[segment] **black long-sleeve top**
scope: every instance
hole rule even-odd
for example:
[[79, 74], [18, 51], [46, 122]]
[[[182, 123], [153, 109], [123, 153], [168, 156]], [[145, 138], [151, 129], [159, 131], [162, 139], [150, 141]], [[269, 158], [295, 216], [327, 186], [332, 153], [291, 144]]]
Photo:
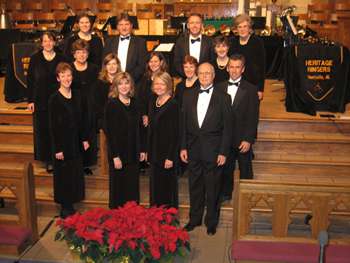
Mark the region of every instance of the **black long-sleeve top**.
[[230, 42], [231, 45], [230, 50], [230, 55], [238, 53], [244, 56], [246, 61], [245, 70], [243, 74], [244, 79], [254, 85], [258, 87], [258, 91], [264, 91], [265, 69], [265, 63], [266, 59], [265, 50], [263, 42], [261, 38], [253, 34], [250, 37], [246, 45], [241, 45], [239, 41], [239, 37], [233, 37]]
[[[101, 38], [97, 36], [94, 32], [91, 36], [91, 40], [87, 41], [89, 44], [89, 53], [88, 62], [92, 63], [96, 65], [100, 68], [102, 63], [103, 44]], [[76, 40], [80, 39], [78, 33], [73, 33], [73, 34], [69, 36], [65, 39], [64, 48], [64, 54], [66, 58], [69, 62], [73, 62], [74, 60], [73, 55], [71, 49], [72, 49], [72, 45]]]
[[28, 103], [35, 103], [35, 110], [48, 110], [48, 105], [49, 97], [57, 90], [58, 86], [56, 75], [56, 68], [59, 63], [65, 60], [63, 55], [56, 53], [55, 57], [50, 61], [46, 60], [43, 54], [42, 49], [40, 51], [31, 56], [28, 72], [27, 78], [28, 96]]

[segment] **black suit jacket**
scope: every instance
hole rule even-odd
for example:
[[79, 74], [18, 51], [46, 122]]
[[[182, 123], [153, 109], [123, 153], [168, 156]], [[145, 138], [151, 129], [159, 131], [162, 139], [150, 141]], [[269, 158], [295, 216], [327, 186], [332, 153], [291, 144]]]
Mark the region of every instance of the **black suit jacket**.
[[[133, 78], [134, 82], [138, 82], [144, 74], [148, 53], [146, 47], [146, 43], [144, 39], [137, 36], [131, 35], [128, 51], [127, 57], [126, 70]], [[103, 58], [109, 53], [118, 53], [119, 40], [119, 36], [115, 36], [110, 38], [106, 40], [103, 54]]]
[[[174, 49], [174, 64], [176, 72], [182, 77], [185, 77], [183, 70], [183, 60], [186, 55], [190, 54], [189, 49], [189, 34], [185, 34], [181, 35], [177, 40]], [[201, 46], [199, 64], [206, 62], [210, 62], [214, 58], [214, 54], [212, 42], [211, 38], [205, 35], [201, 35]]]
[[218, 154], [221, 154], [227, 156], [231, 143], [231, 133], [232, 135], [230, 116], [230, 97], [226, 94], [214, 87], [213, 93], [203, 122], [201, 127], [199, 127], [197, 113], [197, 105], [199, 93], [199, 88], [191, 89], [184, 91], [182, 110], [182, 136], [181, 149], [186, 149], [188, 152], [188, 156], [189, 160], [216, 162]]
[[[257, 94], [257, 87], [242, 79], [241, 81], [234, 100], [231, 106], [231, 118], [232, 124], [234, 128], [232, 129], [233, 135], [233, 146], [238, 147], [242, 141], [247, 141], [250, 143], [254, 143], [258, 123], [259, 109], [259, 102]], [[217, 85], [218, 89], [226, 93], [227, 93], [228, 81], [224, 81]]]

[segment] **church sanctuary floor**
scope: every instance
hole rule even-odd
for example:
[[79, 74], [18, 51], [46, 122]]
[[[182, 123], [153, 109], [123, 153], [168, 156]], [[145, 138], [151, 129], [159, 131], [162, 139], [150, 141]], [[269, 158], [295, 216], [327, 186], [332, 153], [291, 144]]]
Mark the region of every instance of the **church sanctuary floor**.
[[[347, 111], [343, 114], [335, 113], [335, 118], [330, 119], [321, 117], [319, 112], [316, 117], [300, 113], [287, 113], [284, 106], [285, 90], [283, 82], [267, 79], [264, 97], [260, 107], [260, 119], [258, 137], [258, 142], [254, 146], [255, 158], [253, 166], [255, 178], [264, 180], [293, 181], [331, 184], [335, 183], [350, 182], [350, 108], [347, 104]], [[192, 252], [185, 260], [178, 259], [174, 262], [213, 263], [230, 262], [228, 255], [232, 238], [232, 221], [233, 211], [232, 202], [225, 202], [221, 211], [221, 219], [216, 236], [207, 236], [205, 227], [199, 227], [190, 233]], [[54, 223], [41, 239], [26, 254], [22, 256], [20, 262], [73, 262], [65, 243], [52, 241], [56, 230]], [[57, 206], [53, 203], [52, 186], [52, 176], [46, 173], [43, 168], [35, 163], [36, 187], [36, 195], [38, 204], [39, 222], [39, 234], [57, 213]], [[94, 169], [94, 176], [86, 176], [86, 200], [77, 207], [82, 211], [96, 206], [107, 207], [108, 193], [108, 177], [99, 174], [99, 169]], [[182, 224], [187, 221], [188, 211], [188, 189], [186, 177], [180, 177], [179, 181], [180, 217]], [[0, 78], [0, 113], [13, 110], [17, 107], [25, 107], [26, 103], [11, 104], [4, 102], [3, 93], [3, 78]], [[141, 178], [141, 203], [148, 205], [148, 176], [144, 174]], [[270, 231], [269, 220], [257, 215], [257, 221], [252, 231]], [[295, 219], [295, 232], [308, 233], [309, 229], [303, 222], [303, 217]], [[334, 233], [350, 232], [350, 222], [338, 223]], [[27, 110], [19, 109], [17, 111], [29, 117]], [[4, 191], [0, 194], [10, 197], [10, 193]], [[0, 262], [12, 262], [15, 260], [6, 261], [0, 256]], [[4, 122], [0, 118], [0, 123]], [[4, 209], [0, 209], [1, 214]]]

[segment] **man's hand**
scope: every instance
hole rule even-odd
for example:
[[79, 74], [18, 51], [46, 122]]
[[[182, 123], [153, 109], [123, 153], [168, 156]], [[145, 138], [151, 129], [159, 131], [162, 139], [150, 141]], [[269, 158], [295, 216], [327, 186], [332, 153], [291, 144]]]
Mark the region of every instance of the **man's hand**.
[[181, 150], [180, 152], [180, 156], [181, 160], [185, 163], [188, 163], [188, 155], [187, 150]]
[[217, 160], [217, 165], [220, 166], [224, 165], [226, 161], [226, 157], [223, 155], [218, 155]]
[[249, 151], [251, 145], [250, 143], [246, 141], [242, 141], [239, 147], [239, 149], [241, 153], [245, 153]]
[[265, 94], [261, 91], [258, 91], [258, 97], [260, 101], [263, 100], [263, 94]]

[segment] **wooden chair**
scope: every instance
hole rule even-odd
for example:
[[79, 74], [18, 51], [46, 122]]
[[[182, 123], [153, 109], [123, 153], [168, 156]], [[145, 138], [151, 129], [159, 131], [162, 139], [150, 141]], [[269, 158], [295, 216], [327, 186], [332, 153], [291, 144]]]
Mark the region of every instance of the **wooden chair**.
[[79, 12], [86, 11], [91, 9], [91, 5], [90, 2], [81, 1], [79, 2], [75, 2], [74, 6], [74, 10], [77, 12]]
[[98, 2], [100, 3], [96, 3], [96, 6], [99, 13], [106, 12], [111, 12], [112, 10], [112, 4], [108, 2]]
[[50, 6], [50, 8], [52, 12], [57, 11], [64, 11], [68, 8], [67, 7], [65, 2], [57, 1], [53, 1]]
[[34, 17], [37, 24], [37, 29], [42, 30], [48, 30], [56, 28], [55, 16], [54, 13], [50, 12], [43, 12], [41, 13], [36, 13]]
[[6, 163], [0, 163], [0, 176], [1, 196], [7, 198], [2, 193], [4, 189], [9, 189], [11, 193], [11, 197], [15, 196], [16, 200], [19, 220], [14, 224], [8, 225], [8, 223], [0, 226], [1, 239], [0, 246], [0, 254], [12, 254], [19, 255], [25, 250], [28, 245], [32, 244], [38, 240], [38, 235], [37, 216], [35, 198], [35, 185], [34, 180], [33, 167], [31, 163], [28, 163], [22, 166], [17, 163], [12, 164]]
[[67, 18], [69, 15], [70, 14], [66, 11], [56, 11], [52, 14], [54, 14], [54, 18], [57, 24], [58, 23], [64, 23], [64, 22]]
[[34, 12], [39, 12], [43, 10], [43, 6], [42, 2], [33, 2], [29, 1], [25, 4], [25, 8], [27, 11]]
[[19, 29], [25, 29], [29, 30], [31, 29], [35, 29], [34, 16], [32, 12], [27, 12], [25, 13], [14, 13], [12, 16], [13, 21], [14, 25], [14, 28]]
[[328, 19], [328, 14], [324, 13], [313, 13], [315, 12], [311, 13], [310, 18], [310, 22], [313, 24], [322, 24], [327, 23]]
[[332, 3], [313, 3], [311, 6], [311, 8], [312, 12], [321, 13], [326, 12], [330, 12], [334, 10], [334, 4]]
[[7, 1], [6, 7], [6, 11], [9, 12], [18, 12], [22, 11], [22, 4], [21, 2], [17, 2]]
[[141, 4], [137, 3], [136, 6], [136, 11], [139, 12], [147, 12], [152, 11], [152, 5], [150, 4]]
[[339, 20], [339, 18], [346, 19], [350, 19], [350, 3], [346, 2], [335, 3], [335, 11]]
[[133, 12], [133, 4], [129, 3], [116, 3], [116, 9], [118, 14], [126, 12]]

